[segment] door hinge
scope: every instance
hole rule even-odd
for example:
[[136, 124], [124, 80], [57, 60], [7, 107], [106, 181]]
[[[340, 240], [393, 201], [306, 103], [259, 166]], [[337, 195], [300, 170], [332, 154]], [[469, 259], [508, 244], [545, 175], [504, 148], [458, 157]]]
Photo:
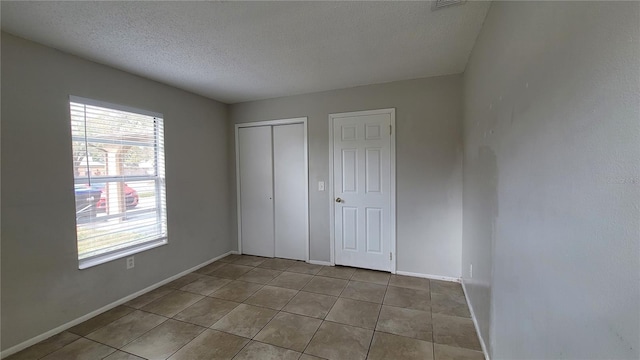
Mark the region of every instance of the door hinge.
[[390, 251], [390, 254], [389, 259], [392, 260], [392, 254]]
[[390, 132], [390, 136], [392, 133], [392, 125], [389, 126]]

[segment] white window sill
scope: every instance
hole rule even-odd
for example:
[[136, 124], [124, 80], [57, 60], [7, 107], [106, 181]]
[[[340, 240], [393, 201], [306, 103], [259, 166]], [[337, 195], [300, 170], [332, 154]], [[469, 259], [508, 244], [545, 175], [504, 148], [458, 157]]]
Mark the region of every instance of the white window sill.
[[164, 245], [168, 244], [167, 238], [163, 237], [158, 239], [129, 247], [104, 254], [98, 255], [88, 258], [79, 260], [79, 270], [85, 269], [108, 262], [112, 261], [132, 255]]

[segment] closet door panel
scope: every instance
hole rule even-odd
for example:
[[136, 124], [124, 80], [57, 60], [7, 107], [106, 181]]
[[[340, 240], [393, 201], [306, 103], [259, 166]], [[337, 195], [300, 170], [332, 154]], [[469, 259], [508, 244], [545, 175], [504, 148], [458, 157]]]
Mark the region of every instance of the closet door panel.
[[275, 257], [302, 260], [306, 260], [308, 234], [307, 181], [304, 136], [304, 124], [291, 124], [289, 125], [278, 125], [273, 127], [274, 190], [275, 238]]
[[275, 256], [274, 231], [273, 180], [272, 135], [272, 126], [261, 126], [259, 127], [238, 128], [239, 168], [240, 175], [241, 231], [242, 253], [260, 256], [271, 257]]

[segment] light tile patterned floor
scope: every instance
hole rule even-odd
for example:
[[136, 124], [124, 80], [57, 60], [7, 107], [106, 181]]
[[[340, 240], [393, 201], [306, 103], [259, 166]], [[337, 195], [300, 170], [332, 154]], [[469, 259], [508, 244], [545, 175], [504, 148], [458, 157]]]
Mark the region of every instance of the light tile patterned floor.
[[240, 255], [231, 255], [222, 259], [13, 355], [6, 360], [33, 359], [96, 359], [119, 360], [150, 359], [246, 359], [354, 360], [361, 359], [458, 359], [477, 360], [484, 359], [460, 284], [390, 274], [346, 267], [326, 267], [297, 261]]

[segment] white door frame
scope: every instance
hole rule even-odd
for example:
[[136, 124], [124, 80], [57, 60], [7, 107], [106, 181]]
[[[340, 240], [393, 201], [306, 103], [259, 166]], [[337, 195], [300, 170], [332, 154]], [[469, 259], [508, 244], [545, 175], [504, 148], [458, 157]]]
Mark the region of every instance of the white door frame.
[[391, 119], [390, 158], [390, 210], [391, 208], [390, 223], [391, 228], [390, 235], [390, 247], [392, 255], [390, 271], [394, 275], [396, 272], [397, 255], [396, 248], [396, 143], [395, 108], [382, 109], [352, 112], [329, 114], [329, 175], [330, 213], [330, 261], [332, 266], [335, 266], [335, 207], [334, 201], [335, 197], [334, 186], [334, 143], [333, 139], [334, 127], [334, 119], [346, 117], [362, 116], [384, 114], [389, 114]]
[[305, 208], [307, 212], [305, 219], [306, 224], [305, 261], [309, 263], [309, 243], [310, 239], [309, 228], [309, 180], [308, 149], [308, 144], [307, 117], [296, 118], [239, 123], [235, 125], [235, 135], [236, 177], [237, 209], [237, 231], [238, 253], [242, 255], [242, 238], [241, 200], [239, 156], [239, 129], [248, 127], [269, 126], [295, 124], [303, 124], [304, 140], [304, 154], [305, 176], [306, 185], [305, 190]]

